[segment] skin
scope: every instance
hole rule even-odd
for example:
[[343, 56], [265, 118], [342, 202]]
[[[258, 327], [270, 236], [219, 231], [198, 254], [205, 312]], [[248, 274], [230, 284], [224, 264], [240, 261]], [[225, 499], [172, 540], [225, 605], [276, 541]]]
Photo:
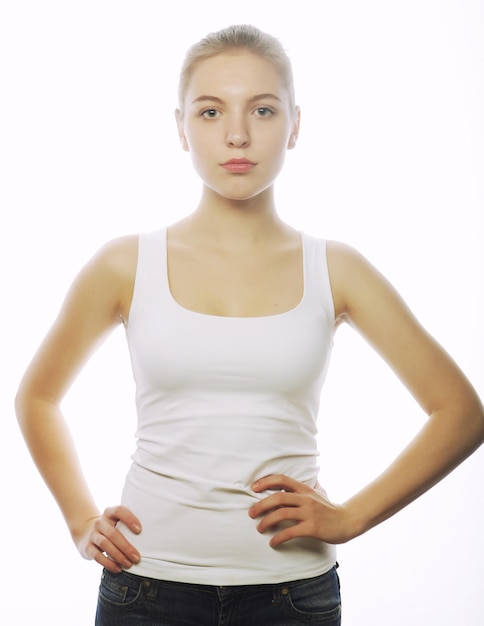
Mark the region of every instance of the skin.
[[[299, 130], [299, 110], [292, 108], [280, 76], [269, 61], [247, 52], [221, 54], [197, 65], [176, 118], [182, 148], [188, 151], [202, 182], [201, 202], [192, 214], [168, 228], [169, 283], [174, 297], [183, 307], [206, 314], [232, 316], [264, 316], [288, 311], [299, 303], [303, 288], [300, 234], [279, 219], [274, 202], [274, 182], [281, 169], [287, 149], [295, 147]], [[349, 323], [357, 329], [387, 361], [428, 415], [425, 425], [387, 470], [360, 492], [343, 504], [332, 503], [319, 485], [309, 486], [283, 475], [261, 477], [251, 486], [255, 492], [276, 491], [253, 506], [247, 513], [258, 521], [257, 531], [275, 530], [280, 521], [292, 520], [296, 524], [275, 533], [269, 543], [274, 547], [301, 535], [333, 543], [346, 542], [383, 521], [425, 492], [473, 452], [484, 440], [484, 410], [474, 390], [452, 359], [422, 328], [395, 291], [373, 266], [352, 248], [335, 242], [328, 242], [328, 261], [337, 323]], [[56, 320], [25, 374], [16, 398], [18, 420], [34, 460], [59, 505], [80, 554], [115, 572], [131, 567], [141, 556], [116, 527], [120, 520], [134, 532], [142, 532], [141, 523], [125, 506], [113, 506], [100, 513], [85, 481], [59, 404], [92, 352], [114, 327], [128, 321], [136, 270], [137, 236], [110, 241], [84, 268], [74, 282]], [[256, 165], [246, 173], [230, 173], [220, 165], [233, 158], [248, 158]]]

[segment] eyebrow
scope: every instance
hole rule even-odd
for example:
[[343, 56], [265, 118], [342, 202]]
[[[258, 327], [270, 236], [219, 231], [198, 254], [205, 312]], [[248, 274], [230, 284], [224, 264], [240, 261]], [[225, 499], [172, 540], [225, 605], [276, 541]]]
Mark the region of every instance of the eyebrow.
[[[249, 99], [249, 103], [252, 103], [260, 101], [269, 99], [276, 100], [281, 103], [281, 99], [273, 93], [264, 93], [262, 94], [258, 94], [254, 96]], [[225, 102], [222, 99], [216, 96], [206, 95], [201, 95], [192, 101], [192, 104], [194, 104], [205, 101], [216, 102], [222, 104]]]

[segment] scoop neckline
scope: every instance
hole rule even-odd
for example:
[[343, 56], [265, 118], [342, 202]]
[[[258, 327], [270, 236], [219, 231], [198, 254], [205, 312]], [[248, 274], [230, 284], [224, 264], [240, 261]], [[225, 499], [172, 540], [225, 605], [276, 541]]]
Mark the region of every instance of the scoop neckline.
[[303, 293], [298, 303], [289, 310], [267, 315], [253, 316], [232, 316], [211, 314], [193, 310], [186, 307], [179, 303], [175, 298], [172, 293], [168, 275], [168, 229], [166, 226], [163, 230], [165, 270], [165, 278], [168, 295], [172, 305], [184, 312], [191, 315], [208, 318], [228, 320], [259, 320], [279, 318], [296, 313], [303, 305], [306, 298], [306, 292], [307, 268], [306, 264], [307, 258], [305, 237], [303, 231], [298, 231], [301, 244], [303, 279]]

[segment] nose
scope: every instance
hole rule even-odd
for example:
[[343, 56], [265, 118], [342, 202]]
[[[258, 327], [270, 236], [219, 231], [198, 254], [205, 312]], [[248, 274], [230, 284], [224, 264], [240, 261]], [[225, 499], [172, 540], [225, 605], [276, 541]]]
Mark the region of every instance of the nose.
[[230, 120], [227, 128], [226, 137], [227, 144], [232, 147], [240, 148], [249, 146], [250, 141], [250, 137], [248, 129], [246, 124], [242, 118], [239, 118]]

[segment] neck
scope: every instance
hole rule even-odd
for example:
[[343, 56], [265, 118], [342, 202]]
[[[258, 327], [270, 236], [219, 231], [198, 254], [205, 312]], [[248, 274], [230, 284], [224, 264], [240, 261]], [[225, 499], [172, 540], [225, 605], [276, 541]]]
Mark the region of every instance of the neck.
[[279, 235], [288, 228], [278, 216], [275, 206], [272, 187], [253, 198], [242, 200], [235, 200], [223, 198], [208, 188], [204, 188], [200, 202], [194, 213], [186, 219], [185, 225], [190, 227], [191, 232], [202, 238], [222, 247], [234, 248], [266, 242], [270, 237]]

